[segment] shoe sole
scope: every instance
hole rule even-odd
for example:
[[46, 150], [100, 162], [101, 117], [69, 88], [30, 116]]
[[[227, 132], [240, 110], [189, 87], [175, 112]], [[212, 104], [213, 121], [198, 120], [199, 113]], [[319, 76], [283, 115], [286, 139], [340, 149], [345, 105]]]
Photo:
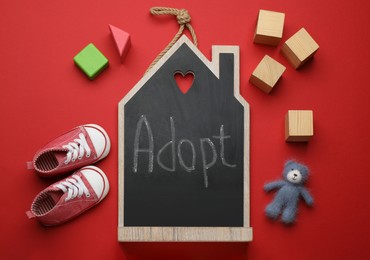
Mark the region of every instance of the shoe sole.
[[107, 177], [105, 173], [99, 168], [95, 166], [91, 165], [83, 167], [82, 167], [79, 171], [86, 169], [90, 169], [95, 171], [99, 173], [103, 179], [104, 183], [104, 186], [102, 194], [98, 200], [94, 205], [98, 204], [101, 201], [106, 197], [110, 189], [110, 185]]
[[104, 150], [102, 154], [98, 159], [97, 161], [104, 159], [109, 153], [110, 152], [111, 144], [110, 139], [106, 131], [100, 126], [96, 124], [86, 124], [82, 126], [85, 127], [90, 127], [95, 128], [103, 134], [106, 140], [106, 145]]

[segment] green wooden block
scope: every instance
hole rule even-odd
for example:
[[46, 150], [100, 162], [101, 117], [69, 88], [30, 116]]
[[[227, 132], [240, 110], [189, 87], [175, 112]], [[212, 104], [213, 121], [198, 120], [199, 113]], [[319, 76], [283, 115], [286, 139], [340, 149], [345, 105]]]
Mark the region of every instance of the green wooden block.
[[94, 79], [97, 75], [101, 73], [108, 65], [109, 63], [107, 58], [91, 43], [90, 43], [74, 57], [74, 61], [77, 66], [88, 76], [90, 80]]

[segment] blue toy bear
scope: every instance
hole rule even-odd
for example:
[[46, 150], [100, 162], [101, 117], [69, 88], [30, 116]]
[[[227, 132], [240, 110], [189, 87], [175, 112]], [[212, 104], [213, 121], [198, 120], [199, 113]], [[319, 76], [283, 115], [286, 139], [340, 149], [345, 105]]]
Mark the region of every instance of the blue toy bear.
[[304, 165], [292, 160], [286, 162], [283, 172], [283, 176], [284, 180], [275, 181], [269, 183], [264, 186], [264, 190], [268, 192], [275, 189], [279, 189], [273, 201], [267, 206], [265, 210], [266, 216], [272, 219], [277, 219], [280, 214], [282, 214], [281, 219], [283, 223], [290, 224], [294, 223], [296, 217], [298, 202], [301, 195], [307, 205], [312, 206], [314, 201], [312, 197], [308, 191], [303, 185], [307, 180], [309, 176], [309, 169]]

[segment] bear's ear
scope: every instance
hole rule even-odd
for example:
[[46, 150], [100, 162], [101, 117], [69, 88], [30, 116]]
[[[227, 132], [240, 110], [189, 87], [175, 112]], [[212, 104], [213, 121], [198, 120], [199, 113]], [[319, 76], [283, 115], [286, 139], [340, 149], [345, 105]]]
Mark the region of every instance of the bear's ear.
[[310, 171], [308, 167], [304, 165], [300, 165], [301, 169], [302, 170], [300, 170], [305, 180], [307, 180], [309, 175], [309, 171]]
[[290, 167], [288, 166], [295, 163], [295, 161], [293, 160], [288, 160], [285, 164], [285, 168], [288, 167]]

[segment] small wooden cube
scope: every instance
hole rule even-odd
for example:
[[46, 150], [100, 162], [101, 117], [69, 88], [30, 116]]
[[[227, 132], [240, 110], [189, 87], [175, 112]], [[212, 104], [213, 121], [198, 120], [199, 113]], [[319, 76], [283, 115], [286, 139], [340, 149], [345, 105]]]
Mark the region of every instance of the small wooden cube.
[[281, 50], [281, 52], [295, 69], [297, 69], [300, 67], [313, 57], [319, 48], [319, 45], [315, 41], [304, 28], [302, 28], [285, 42]]
[[275, 60], [267, 55], [264, 56], [264, 57], [255, 69], [252, 74], [249, 80], [250, 82], [251, 83], [266, 93], [269, 94], [286, 69], [285, 67]]
[[260, 10], [259, 12], [254, 39], [254, 43], [270, 45], [274, 46], [278, 45], [282, 37], [284, 24], [285, 14], [283, 13], [271, 11], [264, 10]]
[[131, 46], [131, 39], [130, 34], [112, 25], [109, 25], [109, 28], [111, 32], [112, 36], [114, 40], [121, 59], [122, 64], [123, 63], [129, 50]]
[[77, 66], [88, 76], [90, 80], [92, 80], [98, 75], [107, 67], [108, 67], [108, 59], [91, 43], [90, 43], [74, 57], [74, 61]]
[[285, 117], [285, 138], [286, 142], [308, 142], [314, 133], [313, 128], [313, 110], [289, 110]]

